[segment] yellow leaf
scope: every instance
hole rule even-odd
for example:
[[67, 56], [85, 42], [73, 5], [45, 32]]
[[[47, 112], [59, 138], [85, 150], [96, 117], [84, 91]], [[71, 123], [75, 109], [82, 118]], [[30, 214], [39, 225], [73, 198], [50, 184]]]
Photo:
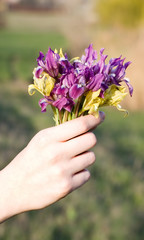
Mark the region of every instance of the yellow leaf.
[[36, 70], [36, 67], [33, 72], [34, 84], [29, 85], [28, 90], [29, 94], [32, 95], [35, 93], [35, 89], [36, 90], [41, 93], [41, 94], [45, 96], [49, 96], [53, 88], [55, 83], [55, 79], [49, 76], [50, 75], [45, 72], [42, 72], [41, 76], [39, 77], [41, 78], [37, 78], [35, 74]]

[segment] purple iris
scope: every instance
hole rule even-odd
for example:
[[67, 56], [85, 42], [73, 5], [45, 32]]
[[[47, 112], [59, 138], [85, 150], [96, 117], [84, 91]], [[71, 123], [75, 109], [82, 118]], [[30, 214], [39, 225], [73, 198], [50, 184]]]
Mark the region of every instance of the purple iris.
[[47, 106], [52, 104], [53, 101], [51, 101], [53, 100], [45, 96], [46, 97], [39, 100], [39, 105], [41, 108], [42, 113], [43, 112], [47, 112], [46, 111]]
[[40, 75], [43, 71], [47, 72], [50, 76], [54, 78], [58, 76], [59, 70], [59, 62], [60, 56], [52, 51], [50, 47], [45, 57], [45, 58], [44, 60], [44, 55], [41, 51], [38, 58], [37, 59], [38, 64], [39, 68], [37, 68], [36, 73], [35, 72], [36, 77], [40, 77]]
[[93, 64], [93, 61], [97, 60], [97, 52], [93, 49], [93, 45], [91, 43], [88, 48], [85, 49], [85, 55], [82, 56], [81, 61], [83, 64], [86, 64], [90, 66]]
[[125, 59], [121, 56], [117, 58], [111, 58], [108, 63], [106, 63], [107, 55], [104, 55], [104, 47], [100, 51], [100, 57], [98, 60], [97, 52], [93, 49], [93, 45], [91, 43], [88, 48], [85, 49], [85, 55], [82, 56], [80, 60], [75, 60], [72, 64], [68, 59], [66, 53], [62, 59], [59, 54], [56, 53], [49, 48], [45, 57], [41, 51], [40, 53], [38, 59], [37, 57], [38, 66], [35, 74], [37, 78], [40, 78], [43, 71], [49, 74], [53, 78], [55, 79], [55, 84], [53, 89], [49, 97], [46, 96], [38, 102], [42, 110], [45, 113], [47, 105], [51, 105], [59, 109], [60, 112], [63, 108], [64, 109], [70, 112], [74, 106], [80, 96], [83, 96], [86, 92], [91, 91], [96, 91], [100, 89], [100, 97], [104, 98], [104, 92], [113, 84], [120, 86], [122, 82], [125, 82], [128, 87], [130, 95], [132, 96], [133, 88], [125, 76], [127, 67], [129, 66], [131, 62], [124, 63]]
[[125, 77], [127, 67], [132, 63], [130, 61], [125, 63], [124, 62], [125, 58], [123, 59], [121, 59], [121, 55], [119, 58], [116, 58], [110, 59], [109, 63], [106, 68], [106, 72], [107, 76], [106, 83], [108, 86], [112, 84], [119, 85], [121, 85], [121, 82], [125, 82], [127, 85], [129, 90], [130, 96], [132, 96], [133, 90], [133, 88], [129, 82]]
[[59, 109], [60, 112], [62, 109], [64, 109], [70, 112], [71, 111], [73, 106], [74, 106], [74, 101], [72, 99], [64, 97], [60, 97], [62, 98], [59, 98], [55, 101], [54, 101], [52, 105]]

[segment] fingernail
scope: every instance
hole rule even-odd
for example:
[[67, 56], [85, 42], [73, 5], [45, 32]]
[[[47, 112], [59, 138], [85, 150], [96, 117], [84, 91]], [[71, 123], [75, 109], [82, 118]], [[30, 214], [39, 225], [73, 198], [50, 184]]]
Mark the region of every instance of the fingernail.
[[99, 111], [99, 115], [101, 119], [102, 123], [104, 121], [105, 117], [105, 113], [101, 111]]

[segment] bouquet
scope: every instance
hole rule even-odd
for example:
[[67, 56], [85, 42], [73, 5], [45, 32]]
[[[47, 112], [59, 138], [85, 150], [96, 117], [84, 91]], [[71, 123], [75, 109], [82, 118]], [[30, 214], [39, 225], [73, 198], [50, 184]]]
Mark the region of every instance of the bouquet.
[[88, 114], [92, 114], [97, 117], [99, 113], [99, 108], [105, 106], [113, 106], [121, 111], [128, 112], [124, 109], [122, 109], [120, 103], [127, 94], [126, 87], [128, 88], [130, 96], [132, 96], [133, 88], [129, 81], [129, 79], [125, 77], [127, 68], [131, 62], [125, 62], [125, 58], [120, 57], [116, 58], [111, 58], [106, 64], [106, 60], [108, 56], [103, 54], [104, 48], [100, 49], [100, 55], [99, 60], [97, 52], [93, 49], [93, 45], [91, 43], [88, 48], [85, 49], [85, 54], [81, 58], [77, 57], [69, 60], [67, 54], [64, 55], [61, 48], [58, 54], [58, 50], [53, 51], [50, 47], [45, 56], [41, 51], [37, 60], [38, 66], [34, 68], [33, 75], [34, 83], [28, 86], [29, 95], [33, 95], [37, 89], [44, 97], [38, 101], [42, 112], [46, 112], [47, 106], [51, 105], [54, 114], [54, 118], [56, 125], [60, 124], [66, 121]]

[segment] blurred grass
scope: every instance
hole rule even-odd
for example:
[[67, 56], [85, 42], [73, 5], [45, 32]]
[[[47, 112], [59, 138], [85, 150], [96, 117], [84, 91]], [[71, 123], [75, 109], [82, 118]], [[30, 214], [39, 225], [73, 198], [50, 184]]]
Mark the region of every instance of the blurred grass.
[[[4, 223], [0, 227], [0, 240], [38, 240], [42, 239], [57, 240], [81, 240], [85, 239], [94, 240], [123, 240], [127, 239], [136, 240], [140, 240], [144, 239], [144, 230], [143, 226], [144, 218], [144, 153], [143, 149], [144, 143], [144, 111], [131, 112], [127, 118], [124, 118], [122, 113], [110, 108], [104, 110], [106, 113], [106, 118], [103, 124], [94, 131], [97, 137], [98, 141], [95, 151], [97, 160], [95, 165], [90, 168], [92, 178], [84, 187], [73, 193], [66, 198], [44, 210], [25, 213], [11, 219]], [[45, 113], [42, 114], [38, 105], [39, 93], [32, 97], [28, 96], [27, 89], [28, 84], [32, 82], [32, 71], [35, 65], [39, 50], [46, 52], [48, 46], [55, 48], [63, 47], [65, 50], [68, 44], [67, 40], [61, 33], [50, 31], [44, 32], [12, 30], [7, 29], [0, 32], [0, 116], [0, 169], [8, 164], [20, 150], [24, 148], [35, 133], [42, 129], [53, 125], [52, 117], [52, 113], [50, 109]]]
[[24, 80], [27, 80], [31, 78], [31, 73], [33, 69], [36, 64], [36, 59], [39, 55], [39, 51], [43, 51], [45, 54], [48, 49], [49, 46], [53, 49], [62, 47], [66, 47], [67, 43], [66, 38], [61, 34], [57, 32], [44, 32], [40, 33], [31, 31], [19, 31], [1, 30], [0, 33], [0, 72], [1, 70], [0, 78], [0, 82], [5, 81], [11, 79], [11, 80], [20, 78]]

